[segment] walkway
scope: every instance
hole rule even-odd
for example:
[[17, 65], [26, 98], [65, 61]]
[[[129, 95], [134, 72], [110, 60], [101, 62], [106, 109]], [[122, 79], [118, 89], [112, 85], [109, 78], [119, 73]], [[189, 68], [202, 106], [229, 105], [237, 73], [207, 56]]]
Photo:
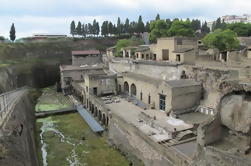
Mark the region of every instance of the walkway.
[[42, 118], [53, 115], [59, 115], [63, 114], [72, 113], [77, 111], [75, 107], [69, 107], [71, 108], [66, 108], [57, 110], [45, 111], [36, 112], [35, 114], [36, 118]]
[[1, 94], [0, 95], [0, 127], [9, 113], [11, 113], [11, 110], [15, 104], [15, 103], [17, 100], [18, 99], [22, 96], [27, 89], [27, 87], [22, 87], [24, 88], [19, 88], [15, 90]]
[[104, 131], [104, 129], [95, 119], [83, 106], [80, 102], [77, 101], [74, 97], [70, 95], [71, 96], [69, 96], [71, 100], [72, 100], [75, 105], [77, 110], [82, 117], [92, 130], [92, 131], [96, 133], [100, 133]]

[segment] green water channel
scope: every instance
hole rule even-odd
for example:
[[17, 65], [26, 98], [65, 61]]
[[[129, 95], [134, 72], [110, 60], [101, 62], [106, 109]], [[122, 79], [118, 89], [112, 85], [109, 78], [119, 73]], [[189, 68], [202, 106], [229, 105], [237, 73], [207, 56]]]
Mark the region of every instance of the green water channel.
[[[41, 166], [128, 166], [130, 165], [126, 158], [114, 148], [109, 145], [106, 140], [106, 136], [99, 136], [92, 132], [88, 126], [82, 118], [78, 113], [72, 113], [70, 114], [52, 116], [45, 118], [37, 119], [36, 124], [36, 138], [38, 154], [39, 161]], [[69, 107], [71, 103], [68, 98], [57, 92], [52, 88], [43, 89], [43, 94], [38, 100], [36, 107], [36, 111], [47, 110], [52, 110]]]

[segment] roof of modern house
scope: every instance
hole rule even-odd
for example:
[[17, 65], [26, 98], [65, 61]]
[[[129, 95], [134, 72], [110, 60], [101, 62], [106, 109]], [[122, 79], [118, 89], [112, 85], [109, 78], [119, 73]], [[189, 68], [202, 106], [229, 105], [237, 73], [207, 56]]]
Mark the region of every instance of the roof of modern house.
[[200, 83], [193, 80], [186, 79], [182, 79], [180, 80], [176, 80], [166, 81], [166, 82], [170, 87], [175, 88], [180, 87], [195, 86], [200, 86]]
[[98, 50], [83, 50], [81, 51], [72, 51], [72, 55], [95, 55], [100, 54], [102, 53]]

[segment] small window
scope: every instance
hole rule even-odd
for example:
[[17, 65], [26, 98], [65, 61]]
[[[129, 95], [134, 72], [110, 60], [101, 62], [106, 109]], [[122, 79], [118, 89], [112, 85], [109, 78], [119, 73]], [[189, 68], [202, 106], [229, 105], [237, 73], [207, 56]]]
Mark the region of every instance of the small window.
[[143, 93], [141, 91], [140, 95], [140, 99], [142, 102], [143, 97]]
[[88, 86], [86, 86], [86, 92], [88, 92]]
[[177, 40], [177, 45], [182, 45], [183, 43], [182, 44], [182, 40], [183, 39], [179, 38]]

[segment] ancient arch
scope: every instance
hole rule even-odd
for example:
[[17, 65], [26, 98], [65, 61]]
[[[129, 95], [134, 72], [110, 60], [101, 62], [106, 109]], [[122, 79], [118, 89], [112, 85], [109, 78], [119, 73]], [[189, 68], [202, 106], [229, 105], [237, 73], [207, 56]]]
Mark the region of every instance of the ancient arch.
[[124, 92], [125, 94], [129, 94], [129, 85], [127, 81], [125, 81], [124, 84]]
[[137, 90], [135, 84], [133, 84], [135, 83], [131, 84], [131, 94], [132, 96], [136, 96], [137, 94]]
[[95, 107], [95, 111], [94, 115], [96, 118], [98, 114], [98, 110], [97, 107]]
[[106, 116], [103, 112], [102, 119], [102, 124], [105, 125], [106, 125]]
[[98, 119], [100, 122], [102, 118], [102, 114], [100, 110], [98, 112]]

